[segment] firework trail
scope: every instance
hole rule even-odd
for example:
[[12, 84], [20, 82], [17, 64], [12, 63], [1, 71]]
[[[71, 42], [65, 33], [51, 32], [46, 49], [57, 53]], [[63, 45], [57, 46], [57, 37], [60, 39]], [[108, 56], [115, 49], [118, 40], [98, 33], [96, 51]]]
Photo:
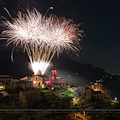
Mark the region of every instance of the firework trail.
[[6, 28], [5, 29], [2, 33], [3, 36], [7, 38], [7, 45], [12, 44], [13, 44], [14, 47], [12, 48], [19, 46], [17, 45], [21, 45], [27, 53], [30, 60], [31, 64], [39, 63], [40, 65], [40, 62], [50, 63], [56, 52], [58, 54], [64, 50], [68, 51], [70, 50], [74, 51], [78, 50], [79, 44], [80, 39], [82, 36], [83, 31], [78, 29], [80, 25], [76, 25], [71, 19], [60, 18], [54, 15], [47, 16], [40, 13], [34, 8], [33, 10], [26, 9], [26, 13], [23, 13], [19, 11], [17, 15], [17, 18], [12, 18], [13, 17], [9, 14], [11, 18], [11, 20], [12, 21], [10, 21], [6, 19], [2, 21], [2, 26]]
[[51, 50], [47, 47], [42, 47], [44, 46], [39, 47], [38, 45], [33, 45], [35, 46], [31, 46], [31, 49], [27, 48], [26, 50], [28, 54], [28, 56], [30, 60], [29, 68], [31, 69], [31, 67], [35, 75], [39, 72], [39, 69], [42, 75], [47, 71], [45, 70], [51, 66], [51, 61], [55, 53], [55, 51], [51, 52], [53, 51]]

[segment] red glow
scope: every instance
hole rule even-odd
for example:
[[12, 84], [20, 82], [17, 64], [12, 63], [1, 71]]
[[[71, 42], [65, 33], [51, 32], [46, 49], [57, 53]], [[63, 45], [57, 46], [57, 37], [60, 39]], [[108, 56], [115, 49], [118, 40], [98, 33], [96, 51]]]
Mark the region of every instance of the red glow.
[[46, 84], [50, 84], [50, 81], [45, 81]]
[[57, 73], [57, 71], [56, 70], [52, 70], [52, 75], [56, 75]]
[[52, 75], [52, 79], [55, 79], [54, 75], [53, 77]]

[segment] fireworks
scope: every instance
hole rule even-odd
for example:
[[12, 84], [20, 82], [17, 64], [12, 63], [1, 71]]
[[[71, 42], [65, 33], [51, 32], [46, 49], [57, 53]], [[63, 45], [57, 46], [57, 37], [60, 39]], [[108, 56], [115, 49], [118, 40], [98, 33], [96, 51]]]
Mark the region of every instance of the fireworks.
[[3, 25], [5, 28], [5, 29], [2, 33], [3, 36], [7, 38], [7, 45], [12, 44], [16, 47], [19, 45], [20, 45], [26, 50], [31, 63], [31, 66], [33, 66], [33, 71], [35, 71], [35, 74], [38, 70], [38, 68], [34, 68], [37, 64], [39, 67], [39, 69], [43, 75], [44, 72], [42, 72], [43, 67], [41, 68], [40, 68], [44, 63], [45, 69], [46, 69], [57, 51], [57, 55], [58, 54], [64, 50], [70, 50], [74, 51], [78, 50], [79, 42], [79, 41], [82, 36], [83, 31], [78, 29], [79, 25], [77, 25], [70, 19], [60, 18], [54, 15], [47, 16], [40, 13], [35, 9], [31, 10], [27, 9], [26, 11], [28, 11], [26, 13], [18, 12], [17, 17], [18, 18], [12, 18], [12, 21], [7, 20], [3, 21]]
[[[46, 72], [46, 68], [47, 69], [51, 66], [50, 62], [54, 54], [53, 55], [52, 52], [53, 51], [47, 48], [48, 47], [42, 48], [38, 48], [40, 47], [36, 45], [35, 47], [35, 45], [31, 47], [31, 49], [28, 48], [26, 49], [30, 60], [29, 68], [33, 68], [32, 69], [34, 73], [34, 75], [38, 74], [39, 70], [40, 71], [42, 75]], [[52, 55], [51, 57], [51, 53]]]
[[10, 20], [3, 21], [3, 26], [7, 28], [2, 32], [2, 34], [9, 39], [7, 40], [8, 44], [9, 44], [13, 43], [16, 47], [19, 44], [26, 46], [26, 44], [31, 44], [29, 45], [36, 43], [41, 46], [41, 45], [45, 46], [46, 45], [55, 49], [57, 49], [57, 51], [61, 51], [61, 48], [68, 49], [72, 49], [77, 48], [73, 45], [79, 42], [78, 41], [82, 35], [83, 31], [78, 29], [78, 27], [79, 25], [74, 24], [74, 22], [70, 19], [66, 20], [65, 18], [58, 18], [57, 16], [53, 15], [51, 15], [48, 17], [39, 13], [36, 9], [33, 9], [31, 12], [28, 8], [27, 10], [27, 13], [18, 12], [17, 17], [18, 18], [12, 18], [12, 22], [8, 21]]
[[[8, 21], [10, 20], [3, 21], [3, 26], [6, 27], [6, 30], [5, 30], [1, 33], [8, 38], [7, 42], [8, 44], [13, 43], [16, 47], [19, 44], [23, 46], [24, 45], [28, 44], [29, 43], [31, 44], [39, 40], [38, 29], [38, 25], [40, 30], [40, 25], [42, 24], [42, 19], [43, 21], [42, 15], [34, 9], [33, 11], [29, 11], [27, 8], [27, 14], [23, 14], [20, 12], [18, 12], [17, 17], [18, 18], [12, 18], [12, 22]], [[39, 24], [40, 22], [41, 24]]]
[[32, 69], [34, 73], [34, 75], [37, 75], [39, 71], [39, 69], [41, 73], [43, 76], [46, 71], [46, 69], [47, 69], [51, 66], [49, 62], [39, 61], [34, 61], [30, 63], [29, 66], [30, 70], [32, 67]]
[[35, 76], [36, 75], [37, 75], [39, 71], [39, 64], [40, 66], [39, 62], [31, 62], [33, 63], [29, 63], [29, 68], [33, 70]]

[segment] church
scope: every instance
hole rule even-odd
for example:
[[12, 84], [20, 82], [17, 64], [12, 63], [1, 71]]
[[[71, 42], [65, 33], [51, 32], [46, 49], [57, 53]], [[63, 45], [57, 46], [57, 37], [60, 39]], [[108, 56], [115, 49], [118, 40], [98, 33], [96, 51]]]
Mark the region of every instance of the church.
[[27, 77], [27, 76], [20, 79], [20, 81], [23, 81], [29, 83], [27, 82], [32, 82], [32, 86], [30, 87], [37, 88], [44, 88], [46, 86], [49, 88], [58, 88], [63, 87], [67, 84], [59, 77], [56, 77], [57, 73], [57, 70], [56, 69], [52, 69], [51, 72], [51, 77], [49, 77], [46, 75], [34, 75], [31, 77]]

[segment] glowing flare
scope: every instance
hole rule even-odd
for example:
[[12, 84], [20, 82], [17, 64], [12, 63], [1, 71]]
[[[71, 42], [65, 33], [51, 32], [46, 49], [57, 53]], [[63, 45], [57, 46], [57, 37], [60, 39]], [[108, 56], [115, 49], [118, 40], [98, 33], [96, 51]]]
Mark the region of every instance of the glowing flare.
[[40, 70], [42, 75], [45, 73], [47, 68], [50, 67], [50, 63], [48, 62], [40, 61], [39, 67], [39, 71]]
[[45, 75], [43, 74], [47, 71], [45, 70], [51, 66], [51, 64], [50, 63], [42, 61], [36, 62], [37, 61], [32, 61], [34, 62], [29, 63], [29, 68], [32, 69], [33, 73], [34, 71], [34, 75], [37, 75], [39, 71], [40, 71], [42, 75]]
[[37, 74], [39, 71], [39, 62], [34, 62], [30, 64], [32, 65], [31, 66], [34, 73], [34, 75], [38, 75]]

